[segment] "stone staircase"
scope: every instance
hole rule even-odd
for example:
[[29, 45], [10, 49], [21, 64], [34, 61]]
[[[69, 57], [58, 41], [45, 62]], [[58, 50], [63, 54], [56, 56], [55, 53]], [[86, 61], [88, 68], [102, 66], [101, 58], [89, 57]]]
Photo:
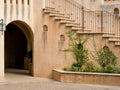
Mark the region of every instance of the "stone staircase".
[[[76, 31], [77, 34], [101, 34], [103, 38], [108, 40], [109, 42], [113, 42], [115, 46], [120, 46], [120, 40], [119, 31], [118, 32], [117, 30], [113, 32], [114, 31], [110, 32], [112, 31], [102, 32], [103, 31], [98, 32], [95, 32], [91, 29], [85, 27], [85, 25], [82, 25], [85, 23], [79, 23], [75, 20], [77, 19], [71, 19], [70, 15], [65, 14], [67, 13], [62, 13], [61, 11], [56, 9], [57, 8], [51, 7], [45, 6], [47, 7], [43, 8], [43, 13], [49, 15], [49, 17], [53, 17], [55, 21], [57, 21], [61, 24], [65, 24], [63, 25], [67, 28], [69, 28], [73, 31]], [[119, 26], [120, 19], [119, 21], [117, 21], [118, 26]], [[119, 29], [120, 27], [119, 27], [118, 28], [117, 26], [118, 31]], [[85, 13], [84, 14], [85, 16]]]
[[54, 9], [56, 8], [47, 7], [43, 9], [44, 14], [49, 14], [50, 17], [54, 17], [55, 21], [59, 21], [60, 24], [63, 24], [67, 27], [71, 28], [71, 30], [72, 30], [79, 31], [77, 30], [81, 31], [82, 30], [80, 24], [75, 22], [75, 20], [71, 20], [69, 16], [64, 15], [66, 14], [59, 13], [61, 12]]

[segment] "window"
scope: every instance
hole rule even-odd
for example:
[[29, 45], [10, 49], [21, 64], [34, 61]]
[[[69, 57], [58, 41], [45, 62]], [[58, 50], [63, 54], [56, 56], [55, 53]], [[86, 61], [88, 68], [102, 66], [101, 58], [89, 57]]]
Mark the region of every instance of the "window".
[[47, 25], [43, 25], [43, 31], [48, 31], [48, 26]]
[[119, 9], [117, 8], [115, 8], [114, 11], [115, 16], [118, 17], [119, 15]]
[[6, 3], [6, 0], [4, 0], [4, 3]]
[[65, 41], [65, 36], [64, 35], [60, 35], [60, 41], [63, 41], [61, 42]]

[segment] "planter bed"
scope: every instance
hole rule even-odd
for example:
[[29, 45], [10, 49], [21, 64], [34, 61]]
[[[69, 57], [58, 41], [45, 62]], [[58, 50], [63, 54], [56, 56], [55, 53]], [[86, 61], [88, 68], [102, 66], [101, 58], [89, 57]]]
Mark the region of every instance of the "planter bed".
[[54, 69], [53, 72], [53, 78], [56, 80], [63, 82], [73, 83], [88, 84], [96, 84], [105, 85], [109, 85], [120, 86], [120, 74], [105, 73], [98, 73], [84, 72], [77, 72], [65, 71], [58, 69]]

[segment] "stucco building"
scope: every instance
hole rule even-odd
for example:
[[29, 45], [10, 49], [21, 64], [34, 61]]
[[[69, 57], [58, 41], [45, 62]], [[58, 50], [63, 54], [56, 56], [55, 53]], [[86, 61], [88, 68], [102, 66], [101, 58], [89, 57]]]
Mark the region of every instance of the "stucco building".
[[[120, 51], [119, 47], [120, 43], [119, 38], [120, 34], [119, 29], [119, 22], [118, 18], [116, 19], [114, 15], [116, 9], [117, 7], [117, 14], [119, 14], [120, 5], [119, 7], [120, 1], [118, 0], [64, 0], [1, 0], [0, 3], [0, 19], [3, 19], [5, 24], [6, 24], [6, 30], [4, 31], [0, 31], [0, 79], [4, 79], [5, 69], [10, 68], [19, 69], [23, 69], [27, 68], [26, 64], [25, 63], [25, 57], [29, 56], [32, 69], [32, 76], [52, 78], [52, 70], [56, 68], [60, 68], [60, 69], [68, 66], [68, 67], [74, 62], [70, 53], [65, 53], [60, 51], [68, 47], [68, 39], [65, 33], [69, 30], [75, 30], [78, 34], [83, 35], [92, 35], [91, 39], [88, 42], [86, 46], [92, 51], [93, 49], [92, 43], [93, 39], [93, 37], [95, 37], [95, 41], [99, 48], [99, 46], [109, 45], [107, 46], [114, 51], [116, 55], [118, 55]], [[110, 13], [107, 13], [101, 12], [101, 9]], [[114, 31], [114, 33], [113, 37], [109, 36], [113, 33]], [[104, 18], [103, 20], [103, 17], [107, 17], [108, 14], [109, 18]], [[89, 13], [93, 11], [97, 11], [94, 13]], [[107, 37], [108, 38], [103, 38], [103, 36]], [[106, 33], [103, 35], [103, 31]], [[120, 65], [120, 62], [117, 64]], [[108, 41], [111, 40], [111, 42]], [[83, 32], [80, 31], [82, 30]]]

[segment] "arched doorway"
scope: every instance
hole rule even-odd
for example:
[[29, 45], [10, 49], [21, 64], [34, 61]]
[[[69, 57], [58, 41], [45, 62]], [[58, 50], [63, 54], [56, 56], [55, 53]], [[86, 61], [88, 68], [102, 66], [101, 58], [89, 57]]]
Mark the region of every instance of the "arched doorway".
[[[32, 31], [28, 25], [24, 22], [20, 21], [14, 21], [10, 23], [9, 23], [6, 28], [5, 37], [5, 69], [13, 69], [26, 70], [30, 70], [28, 69], [30, 68], [25, 68], [27, 64], [27, 67], [28, 67], [31, 62], [32, 64], [32, 49], [33, 51], [32, 47], [33, 41], [32, 43], [33, 39], [33, 35]], [[30, 60], [28, 61], [26, 62], [28, 63], [25, 63], [26, 61], [24, 60]], [[25, 59], [26, 56], [29, 59]]]

